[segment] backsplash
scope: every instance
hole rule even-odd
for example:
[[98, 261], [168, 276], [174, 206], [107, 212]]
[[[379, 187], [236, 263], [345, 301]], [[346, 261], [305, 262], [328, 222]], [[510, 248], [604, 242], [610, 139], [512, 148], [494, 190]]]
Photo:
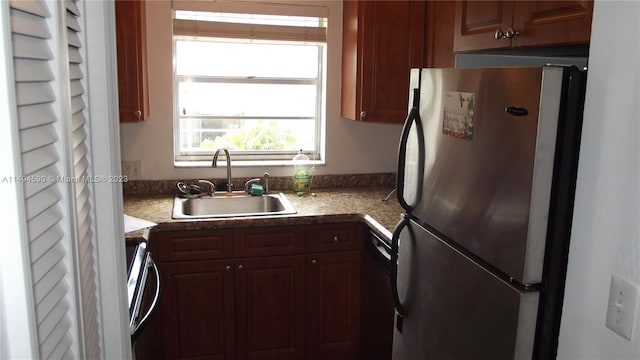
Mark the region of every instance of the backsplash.
[[[396, 181], [396, 173], [376, 173], [374, 174], [354, 174], [332, 175], [316, 175], [312, 177], [311, 186], [311, 192], [315, 188], [347, 188], [373, 186], [394, 186]], [[196, 183], [198, 179], [189, 179], [191, 180], [179, 179], [181, 180], [133, 180], [123, 183], [123, 196], [148, 195], [158, 195], [177, 194], [178, 192], [176, 185], [178, 181], [183, 181], [189, 184]], [[293, 185], [293, 181], [292, 177], [270, 177], [269, 184], [271, 191], [281, 191], [292, 190]], [[244, 183], [251, 178], [234, 178], [234, 190], [243, 190]], [[226, 179], [206, 179], [218, 184], [226, 181]]]

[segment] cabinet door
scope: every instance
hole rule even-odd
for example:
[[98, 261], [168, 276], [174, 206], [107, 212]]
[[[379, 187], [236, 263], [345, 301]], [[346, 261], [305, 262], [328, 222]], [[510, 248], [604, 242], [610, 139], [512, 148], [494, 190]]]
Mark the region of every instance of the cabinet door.
[[156, 346], [163, 346], [163, 358], [168, 359], [202, 358], [223, 360], [234, 359], [235, 350], [234, 337], [235, 330], [234, 325], [233, 274], [231, 261], [221, 260], [219, 261], [207, 261], [172, 263], [160, 263], [159, 268], [162, 279], [162, 290], [160, 314], [163, 332], [162, 342]]
[[513, 28], [519, 31], [520, 35], [513, 38], [513, 47], [560, 45], [585, 44], [590, 41], [593, 1], [527, 1], [516, 4], [514, 11]]
[[512, 26], [513, 6], [513, 2], [509, 1], [471, 1], [456, 1], [455, 31], [454, 36], [454, 50], [458, 52], [471, 51], [485, 49], [507, 48], [511, 47], [511, 39], [496, 39], [495, 34], [498, 29], [505, 31]]
[[236, 257], [247, 257], [277, 255], [285, 255], [304, 254], [306, 247], [306, 243], [304, 237], [304, 227], [300, 226], [279, 226], [277, 227], [267, 227], [236, 229], [234, 232], [234, 244]]
[[304, 359], [305, 343], [304, 325], [305, 309], [305, 258], [303, 254], [296, 256], [279, 256], [260, 258], [237, 259], [235, 265], [236, 293], [236, 326], [237, 359], [273, 360]]
[[145, 5], [144, 0], [129, 0], [127, 1], [115, 1], [116, 33], [118, 72], [119, 111], [121, 122], [136, 122], [145, 120], [148, 115], [148, 89], [147, 82]]
[[307, 237], [309, 252], [315, 253], [320, 252], [332, 252], [344, 250], [356, 250], [360, 248], [363, 236], [363, 228], [362, 224], [356, 223], [337, 223], [333, 224], [325, 224], [311, 225], [307, 227]]
[[196, 230], [192, 231], [180, 231], [158, 232], [151, 244], [154, 257], [159, 262], [187, 261], [192, 260], [212, 260], [226, 258], [231, 258], [233, 255], [233, 235], [231, 230]]
[[455, 54], [453, 49], [456, 3], [451, 1], [430, 0], [426, 2], [427, 9], [426, 32], [426, 62], [424, 65], [431, 68], [442, 68], [455, 67]]
[[410, 67], [420, 67], [423, 63], [425, 4], [421, 1], [345, 1], [343, 9], [343, 59], [342, 116], [354, 120], [373, 122], [402, 123], [406, 117], [408, 105], [408, 86]]
[[361, 251], [356, 251], [312, 254], [308, 258], [308, 334], [308, 359], [339, 360], [354, 360], [359, 358], [360, 342], [360, 277]]

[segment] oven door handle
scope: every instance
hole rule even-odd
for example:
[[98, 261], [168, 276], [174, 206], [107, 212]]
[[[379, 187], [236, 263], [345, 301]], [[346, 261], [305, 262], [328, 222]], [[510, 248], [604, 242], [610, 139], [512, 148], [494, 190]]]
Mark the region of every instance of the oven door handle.
[[149, 265], [153, 270], [156, 280], [156, 285], [155, 294], [152, 302], [147, 312], [137, 324], [134, 324], [131, 334], [132, 339], [136, 338], [139, 332], [149, 319], [156, 307], [159, 299], [160, 293], [160, 277], [159, 272], [157, 266], [149, 255]]

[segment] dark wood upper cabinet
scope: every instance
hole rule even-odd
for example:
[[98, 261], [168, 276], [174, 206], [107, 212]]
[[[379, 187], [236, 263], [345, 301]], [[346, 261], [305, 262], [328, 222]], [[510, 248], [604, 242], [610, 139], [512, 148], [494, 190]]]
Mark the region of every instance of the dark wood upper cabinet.
[[147, 75], [145, 4], [144, 0], [115, 0], [116, 36], [118, 74], [119, 110], [120, 122], [137, 122], [145, 120], [149, 115]]
[[454, 51], [461, 52], [494, 49], [585, 44], [589, 42], [593, 8], [593, 0], [587, 1], [456, 1], [456, 7], [454, 41]]
[[426, 51], [425, 66], [431, 68], [442, 68], [455, 67], [455, 54], [453, 48], [453, 36], [455, 21], [455, 2], [446, 0], [442, 1], [427, 0], [426, 4], [427, 8], [427, 12], [425, 34], [425, 41]]
[[505, 31], [512, 26], [513, 3], [506, 1], [458, 1], [456, 5], [455, 28], [455, 38], [454, 47], [455, 51], [461, 51], [486, 49], [509, 48], [511, 45], [509, 40], [500, 41], [495, 39], [494, 35], [497, 29], [502, 29]]
[[512, 41], [514, 47], [550, 45], [561, 45], [584, 44], [590, 41], [593, 6], [593, 0], [589, 1], [529, 1], [514, 7], [514, 29], [522, 29], [520, 36], [514, 37]]
[[352, 1], [348, 0], [343, 3], [342, 105], [341, 115], [349, 119], [369, 122], [402, 123], [406, 117], [408, 104], [408, 90], [410, 67], [420, 67], [424, 62], [423, 52], [424, 48], [425, 3], [421, 1]]

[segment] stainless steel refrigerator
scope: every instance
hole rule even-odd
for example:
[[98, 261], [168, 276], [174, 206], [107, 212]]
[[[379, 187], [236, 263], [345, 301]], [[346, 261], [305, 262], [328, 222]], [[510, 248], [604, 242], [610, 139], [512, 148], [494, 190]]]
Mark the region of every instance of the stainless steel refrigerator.
[[411, 70], [410, 109], [399, 146], [397, 190], [398, 199], [406, 212], [393, 233], [391, 282], [396, 305], [395, 326], [393, 340], [393, 360], [432, 359], [551, 359], [555, 357], [561, 315], [581, 129], [586, 73], [574, 67], [544, 66], [452, 69], [415, 69]]

